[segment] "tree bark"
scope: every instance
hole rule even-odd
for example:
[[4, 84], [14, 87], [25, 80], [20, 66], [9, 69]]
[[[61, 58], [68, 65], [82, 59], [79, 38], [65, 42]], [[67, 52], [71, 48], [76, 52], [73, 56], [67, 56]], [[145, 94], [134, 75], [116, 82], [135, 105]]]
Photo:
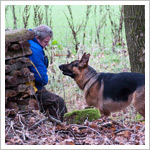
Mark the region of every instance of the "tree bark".
[[125, 5], [124, 8], [124, 17], [125, 27], [126, 37], [128, 49], [130, 62], [131, 68], [131, 72], [145, 73], [145, 6], [143, 5]]

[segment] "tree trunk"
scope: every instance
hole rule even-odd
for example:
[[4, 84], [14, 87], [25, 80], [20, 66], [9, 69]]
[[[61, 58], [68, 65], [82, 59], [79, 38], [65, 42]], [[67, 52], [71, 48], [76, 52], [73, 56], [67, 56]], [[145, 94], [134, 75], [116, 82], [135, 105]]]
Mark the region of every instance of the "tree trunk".
[[125, 5], [124, 8], [124, 16], [125, 28], [127, 44], [128, 48], [129, 56], [131, 67], [131, 72], [145, 73], [145, 6], [143, 5]]
[[13, 4], [12, 9], [13, 16], [14, 22], [14, 29], [17, 29], [17, 20], [15, 10], [15, 6]]

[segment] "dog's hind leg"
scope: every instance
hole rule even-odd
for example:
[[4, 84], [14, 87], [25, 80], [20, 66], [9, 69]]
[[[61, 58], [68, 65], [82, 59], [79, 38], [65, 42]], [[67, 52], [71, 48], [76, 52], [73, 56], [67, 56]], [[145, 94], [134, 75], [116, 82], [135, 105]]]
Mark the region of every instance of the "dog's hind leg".
[[145, 86], [143, 86], [139, 88], [134, 92], [133, 97], [132, 103], [135, 108], [135, 110], [145, 118]]

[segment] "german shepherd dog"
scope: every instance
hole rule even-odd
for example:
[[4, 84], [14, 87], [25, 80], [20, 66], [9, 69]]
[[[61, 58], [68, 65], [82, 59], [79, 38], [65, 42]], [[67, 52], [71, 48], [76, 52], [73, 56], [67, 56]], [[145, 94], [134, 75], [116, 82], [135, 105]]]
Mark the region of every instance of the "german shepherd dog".
[[90, 54], [87, 54], [85, 52], [80, 60], [76, 60], [68, 64], [63, 64], [59, 66], [59, 67], [63, 74], [69, 76], [75, 80], [80, 89], [84, 91], [84, 95], [86, 100], [86, 103], [90, 106], [94, 106], [98, 108], [100, 112], [106, 116], [108, 116], [113, 112], [124, 110], [128, 106], [129, 106], [131, 102], [135, 108], [136, 111], [140, 113], [144, 118], [145, 116], [145, 74], [127, 72], [115, 73], [97, 73], [93, 68], [88, 65]]

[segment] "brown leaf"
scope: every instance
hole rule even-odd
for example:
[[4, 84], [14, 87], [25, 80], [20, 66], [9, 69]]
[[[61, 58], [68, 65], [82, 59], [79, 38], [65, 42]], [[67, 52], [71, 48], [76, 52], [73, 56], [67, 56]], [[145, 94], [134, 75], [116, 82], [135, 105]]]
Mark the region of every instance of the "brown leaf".
[[75, 145], [73, 142], [67, 141], [66, 140], [66, 145]]
[[125, 131], [123, 136], [127, 138], [129, 140], [131, 136], [131, 131]]
[[95, 129], [99, 127], [98, 126], [97, 123], [91, 122], [89, 125], [90, 127]]
[[113, 127], [111, 128], [110, 129], [110, 130], [115, 131], [117, 130], [115, 129], [117, 128]]
[[67, 130], [68, 128], [68, 126], [63, 124], [59, 125], [57, 125], [56, 128], [56, 130]]
[[134, 127], [138, 130], [141, 128], [139, 127], [141, 126], [137, 125]]

